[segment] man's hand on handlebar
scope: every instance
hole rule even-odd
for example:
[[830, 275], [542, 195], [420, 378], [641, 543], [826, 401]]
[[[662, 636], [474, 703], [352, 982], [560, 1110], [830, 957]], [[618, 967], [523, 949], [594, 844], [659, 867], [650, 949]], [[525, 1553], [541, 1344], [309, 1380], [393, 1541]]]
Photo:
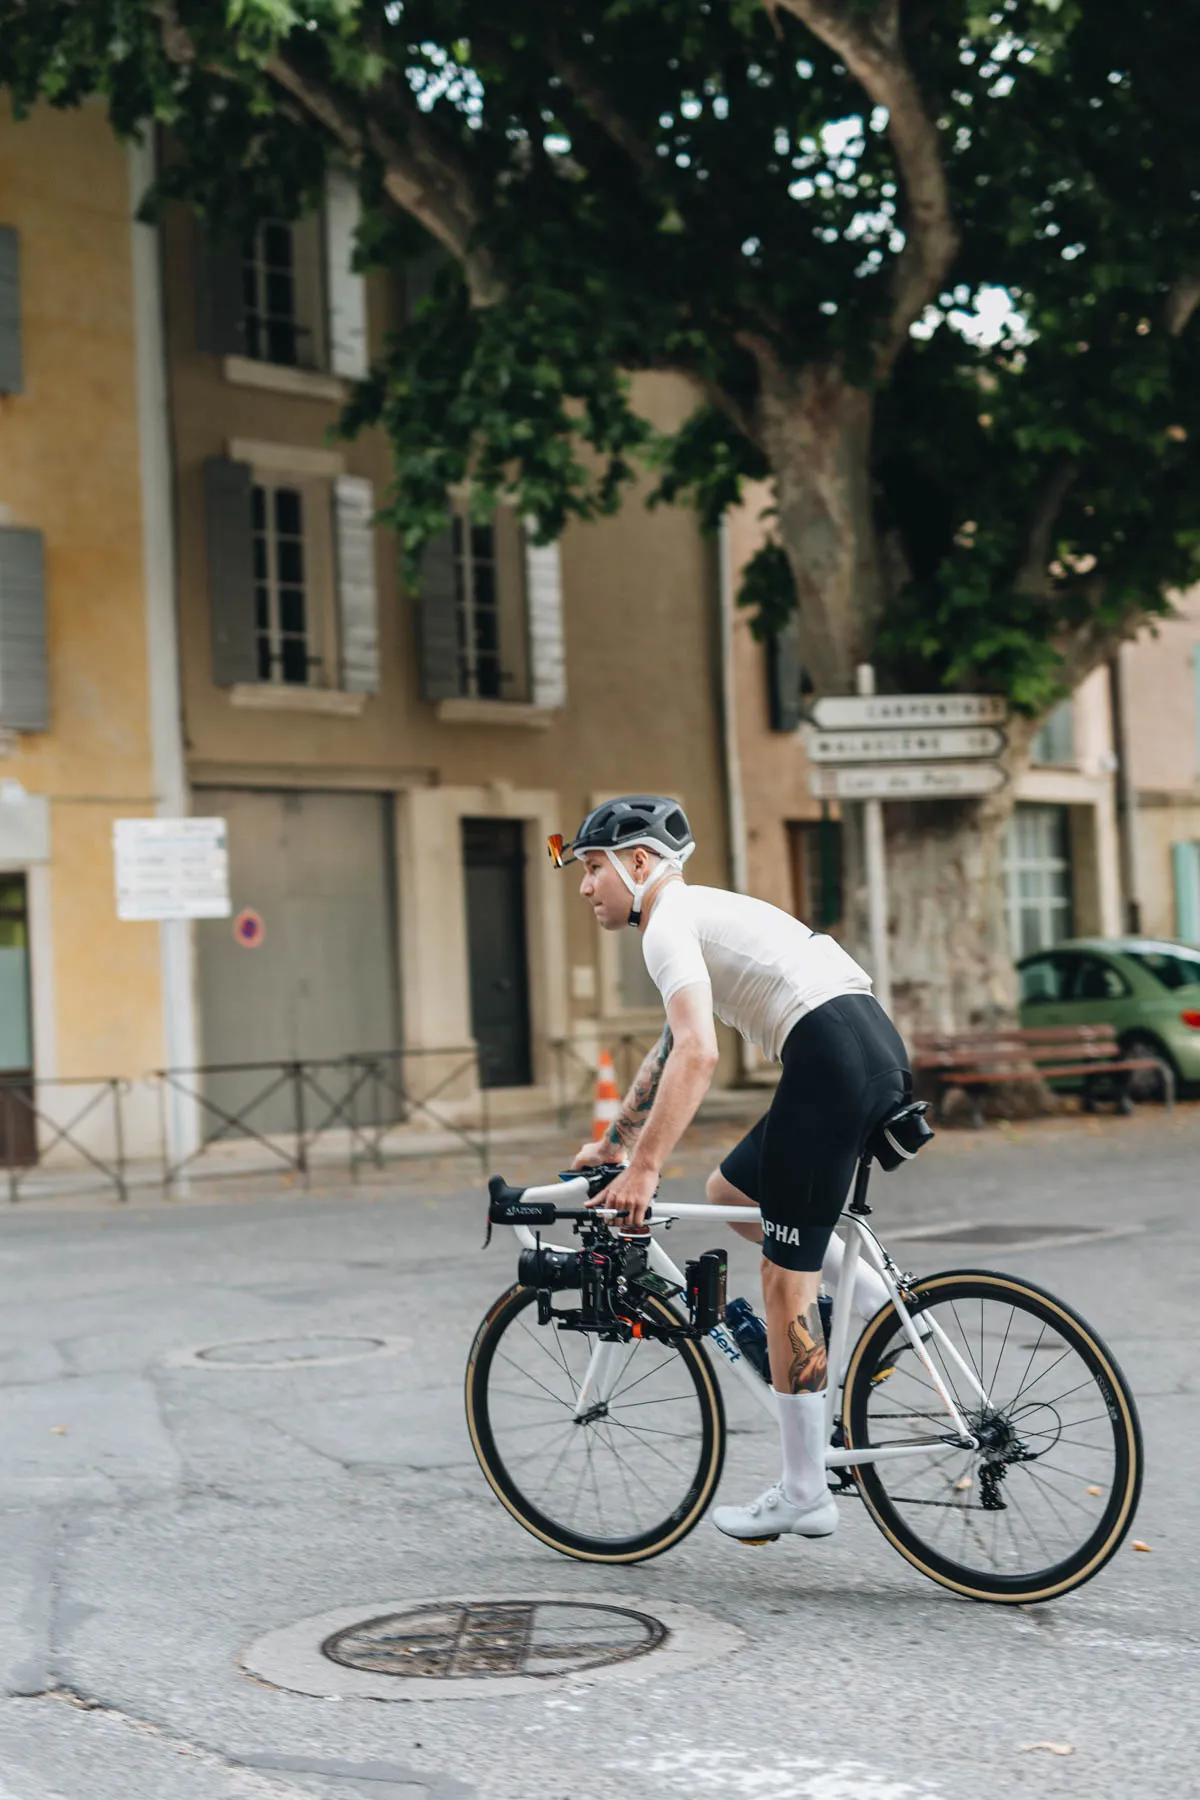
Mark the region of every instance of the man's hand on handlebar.
[[595, 1198], [586, 1203], [590, 1206], [602, 1206], [627, 1215], [620, 1221], [620, 1229], [626, 1232], [641, 1231], [658, 1186], [658, 1172], [632, 1164]]

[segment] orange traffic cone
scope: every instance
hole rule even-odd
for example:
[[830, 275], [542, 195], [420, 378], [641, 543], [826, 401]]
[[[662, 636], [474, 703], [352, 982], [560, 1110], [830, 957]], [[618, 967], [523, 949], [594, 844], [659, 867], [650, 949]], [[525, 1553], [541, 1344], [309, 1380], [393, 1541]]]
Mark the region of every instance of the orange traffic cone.
[[602, 1050], [599, 1054], [596, 1074], [592, 1139], [598, 1141], [603, 1138], [612, 1122], [617, 1118], [620, 1105], [620, 1095], [616, 1080], [614, 1064], [610, 1052]]

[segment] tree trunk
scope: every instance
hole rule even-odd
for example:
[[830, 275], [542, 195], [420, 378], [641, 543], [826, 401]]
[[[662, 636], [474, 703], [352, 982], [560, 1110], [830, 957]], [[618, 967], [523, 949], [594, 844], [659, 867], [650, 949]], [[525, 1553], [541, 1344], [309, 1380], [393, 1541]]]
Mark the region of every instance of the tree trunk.
[[873, 403], [868, 391], [850, 385], [834, 365], [814, 365], [792, 373], [765, 357], [760, 362], [759, 428], [763, 446], [775, 475], [780, 540], [788, 556], [797, 593], [804, 666], [819, 693], [853, 692], [855, 667], [869, 654], [883, 597], [879, 552], [871, 499], [870, 456]]
[[[791, 375], [760, 358], [763, 383], [759, 416], [763, 445], [775, 470], [779, 532], [796, 582], [802, 662], [819, 694], [852, 693], [856, 664], [869, 659], [886, 589], [870, 485], [871, 396], [845, 382], [837, 368], [810, 368]], [[893, 1009], [905, 1037], [919, 1030], [951, 1030], [1013, 1022], [1017, 992], [1006, 915], [1003, 852], [1005, 831], [1013, 809], [1013, 778], [1026, 763], [1034, 725], [1017, 718], [1009, 725], [1008, 784], [1000, 793], [981, 801], [888, 803], [885, 807]], [[860, 805], [846, 805], [848, 948], [869, 966]]]

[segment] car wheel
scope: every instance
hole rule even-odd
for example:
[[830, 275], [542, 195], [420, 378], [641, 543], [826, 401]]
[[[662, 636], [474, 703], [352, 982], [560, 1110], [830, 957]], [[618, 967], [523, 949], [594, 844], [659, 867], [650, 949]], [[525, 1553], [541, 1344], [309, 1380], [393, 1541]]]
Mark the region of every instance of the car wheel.
[[1121, 1041], [1122, 1056], [1152, 1058], [1158, 1067], [1139, 1069], [1131, 1072], [1126, 1093], [1134, 1102], [1165, 1101], [1169, 1090], [1172, 1077], [1177, 1078], [1172, 1061], [1162, 1044], [1150, 1034], [1134, 1032]]

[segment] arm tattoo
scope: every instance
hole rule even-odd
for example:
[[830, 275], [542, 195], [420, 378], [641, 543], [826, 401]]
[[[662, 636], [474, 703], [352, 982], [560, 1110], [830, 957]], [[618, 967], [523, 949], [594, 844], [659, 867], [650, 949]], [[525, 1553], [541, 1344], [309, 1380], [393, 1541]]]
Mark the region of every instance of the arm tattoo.
[[827, 1351], [818, 1305], [814, 1301], [806, 1312], [787, 1325], [788, 1336], [792, 1354], [788, 1375], [789, 1391], [793, 1394], [823, 1391], [827, 1384]]
[[615, 1120], [610, 1125], [603, 1141], [615, 1151], [625, 1151], [630, 1148], [645, 1123], [653, 1105], [664, 1068], [673, 1044], [672, 1032], [668, 1024], [644, 1060]]

